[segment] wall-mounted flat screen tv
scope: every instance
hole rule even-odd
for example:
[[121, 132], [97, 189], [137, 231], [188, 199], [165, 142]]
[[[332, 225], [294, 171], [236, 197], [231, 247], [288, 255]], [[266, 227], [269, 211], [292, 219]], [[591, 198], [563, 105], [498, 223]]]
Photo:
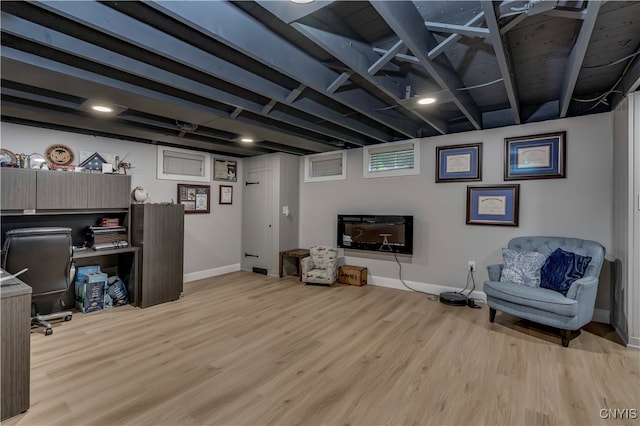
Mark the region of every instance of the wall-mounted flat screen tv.
[[337, 224], [337, 245], [341, 248], [405, 254], [413, 254], [413, 216], [375, 215], [338, 215]]

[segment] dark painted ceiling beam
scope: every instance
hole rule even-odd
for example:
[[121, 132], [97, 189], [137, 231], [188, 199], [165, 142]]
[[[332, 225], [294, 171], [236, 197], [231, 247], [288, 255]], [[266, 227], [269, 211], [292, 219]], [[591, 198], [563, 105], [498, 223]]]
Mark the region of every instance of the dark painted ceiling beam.
[[[385, 76], [377, 77], [369, 72], [372, 64], [376, 62], [377, 56], [372, 51], [369, 45], [359, 41], [331, 33], [299, 23], [292, 23], [291, 26], [335, 57], [392, 99], [397, 102], [405, 96], [405, 88], [410, 85], [406, 80], [398, 79], [392, 80]], [[422, 120], [441, 134], [447, 134], [447, 123], [437, 117], [430, 116], [412, 108], [406, 108], [407, 111], [418, 119]], [[365, 54], [370, 51], [370, 55]]]
[[441, 88], [449, 90], [454, 98], [454, 102], [467, 118], [475, 129], [481, 129], [481, 114], [470, 95], [465, 91], [456, 91], [464, 86], [463, 82], [446, 57], [442, 55], [433, 60], [429, 59], [427, 52], [438, 43], [432, 33], [425, 27], [422, 19], [414, 4], [410, 2], [380, 1], [371, 1], [372, 5], [392, 29], [419, 60], [421, 64]]
[[487, 28], [450, 24], [425, 21], [425, 25], [428, 30], [432, 31], [448, 33], [454, 34], [458, 34], [469, 37], [478, 37], [483, 38], [490, 37], [490, 33]]
[[[3, 47], [1, 63], [3, 78], [23, 84], [46, 89], [53, 87], [69, 87], [78, 92], [67, 94], [101, 100], [119, 105], [125, 105], [133, 110], [144, 111], [160, 116], [164, 115], [168, 110], [172, 112], [172, 119], [203, 124], [217, 120], [228, 118], [229, 114], [222, 110], [203, 105], [120, 81], [7, 47]], [[280, 130], [276, 135], [272, 130], [264, 129], [262, 124], [243, 117], [237, 117], [251, 132], [261, 135], [260, 139], [277, 139], [281, 142], [287, 143], [318, 152], [330, 150], [326, 142], [315, 142], [306, 137], [297, 136], [290, 133], [286, 137], [280, 134], [287, 131]], [[227, 126], [221, 126], [220, 129], [233, 131]]]
[[514, 124], [521, 124], [520, 109], [520, 104], [513, 70], [513, 66], [507, 55], [507, 49], [500, 33], [494, 6], [492, 2], [482, 2], [482, 6], [484, 13], [488, 29], [491, 34], [491, 40], [502, 77], [514, 118]]
[[[232, 142], [208, 142], [186, 139], [174, 135], [153, 131], [142, 126], [137, 128], [125, 123], [112, 120], [108, 121], [101, 118], [95, 118], [87, 115], [81, 117], [83, 129], [139, 138], [158, 141], [195, 148], [225, 152], [229, 155], [249, 156], [265, 153], [261, 150], [256, 150], [249, 147], [244, 147]], [[2, 99], [2, 112], [4, 116], [22, 118], [42, 122], [73, 127], [77, 127], [79, 117], [73, 113], [53, 110], [49, 108], [20, 104]]]
[[[53, 30], [47, 29], [15, 17], [5, 18], [3, 13], [3, 31], [10, 33], [52, 48], [66, 52], [85, 59], [141, 77], [149, 79], [170, 87], [174, 87], [186, 92], [216, 100], [223, 103], [262, 115], [323, 135], [329, 135], [342, 140], [343, 135], [330, 129], [293, 116], [280, 112], [268, 115], [275, 104], [275, 100], [264, 106], [241, 97], [224, 92], [215, 88], [138, 61], [71, 37]], [[344, 140], [357, 144], [359, 141], [346, 138]]]
[[616, 92], [612, 93], [611, 104], [614, 110], [622, 100], [630, 93], [636, 90], [640, 87], [640, 57], [636, 57], [635, 59], [630, 59], [633, 63], [629, 65], [629, 67], [619, 83], [617, 88], [621, 93]]
[[[335, 2], [332, 0], [317, 0], [307, 3], [295, 3], [288, 1], [277, 1], [269, 0], [269, 3], [274, 3], [268, 8], [284, 22], [288, 24], [301, 19], [318, 11]], [[265, 2], [258, 2], [262, 4]]]
[[[428, 52], [428, 57], [432, 60], [440, 54], [445, 52], [448, 48], [452, 46], [464, 36], [459, 33], [453, 33]], [[484, 20], [484, 12], [481, 12], [465, 23], [464, 27], [469, 27], [473, 26], [477, 24], [481, 24]]]
[[597, 1], [590, 1], [587, 5], [585, 18], [582, 23], [578, 36], [569, 56], [559, 98], [560, 100], [560, 118], [566, 117], [576, 83], [586, 52], [590, 39], [594, 29], [601, 3]]
[[[191, 67], [199, 71], [283, 103], [288, 95], [288, 90], [242, 68], [214, 56], [104, 5], [91, 2], [53, 2], [39, 5], [52, 12], [56, 13], [127, 42]], [[388, 136], [365, 125], [357, 120], [346, 118], [331, 109], [309, 99], [305, 99], [291, 105], [295, 108], [324, 120], [381, 141], [388, 141]], [[260, 114], [263, 106], [251, 108], [243, 104], [243, 99], [218, 90], [216, 95], [211, 94], [211, 99]], [[316, 131], [325, 132], [331, 137], [358, 145], [367, 145], [366, 139], [343, 134], [325, 127], [314, 126]], [[298, 119], [287, 124], [299, 126], [302, 121]], [[80, 40], [74, 39], [79, 44]]]
[[[419, 59], [414, 56], [406, 54], [398, 53], [395, 55], [395, 59], [400, 61], [405, 62], [416, 64], [420, 65], [420, 63]], [[374, 46], [373, 51], [378, 54], [385, 55], [389, 52], [389, 50], [375, 47]]]
[[338, 76], [326, 89], [327, 93], [333, 93], [335, 92], [350, 78], [351, 74], [350, 72], [344, 72]]
[[326, 89], [340, 75], [271, 31], [261, 23], [227, 2], [153, 2], [146, 4], [196, 30], [258, 61], [356, 111], [408, 137], [417, 137], [419, 125], [407, 120], [401, 115], [392, 111], [378, 111], [389, 106], [377, 98], [361, 89], [330, 93]]

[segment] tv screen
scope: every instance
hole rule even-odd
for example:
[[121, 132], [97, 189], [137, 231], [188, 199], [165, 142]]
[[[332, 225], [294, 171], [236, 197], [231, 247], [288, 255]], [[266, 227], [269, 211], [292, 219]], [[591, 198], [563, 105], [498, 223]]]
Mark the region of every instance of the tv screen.
[[413, 216], [373, 215], [338, 215], [337, 242], [338, 247], [361, 250], [392, 253], [413, 254]]

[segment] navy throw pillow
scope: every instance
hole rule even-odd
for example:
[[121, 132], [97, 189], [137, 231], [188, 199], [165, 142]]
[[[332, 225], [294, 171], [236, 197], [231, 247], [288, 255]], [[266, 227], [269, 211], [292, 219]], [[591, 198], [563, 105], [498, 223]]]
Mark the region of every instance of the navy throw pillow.
[[550, 289], [558, 292], [566, 296], [567, 292], [574, 281], [583, 277], [587, 267], [593, 257], [587, 256], [583, 256], [572, 252], [568, 252], [558, 248], [547, 258], [541, 269], [541, 282], [540, 287]]

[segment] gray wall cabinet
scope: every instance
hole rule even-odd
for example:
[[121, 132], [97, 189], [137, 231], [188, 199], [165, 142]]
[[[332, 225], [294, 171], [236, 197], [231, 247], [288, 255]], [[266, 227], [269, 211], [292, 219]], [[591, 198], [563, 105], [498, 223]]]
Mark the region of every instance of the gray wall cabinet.
[[2, 210], [32, 210], [36, 208], [36, 171], [28, 169], [13, 169], [1, 168], [1, 178], [0, 203]]
[[130, 202], [131, 176], [31, 170], [1, 168], [1, 211], [46, 210], [81, 210], [128, 209]]

